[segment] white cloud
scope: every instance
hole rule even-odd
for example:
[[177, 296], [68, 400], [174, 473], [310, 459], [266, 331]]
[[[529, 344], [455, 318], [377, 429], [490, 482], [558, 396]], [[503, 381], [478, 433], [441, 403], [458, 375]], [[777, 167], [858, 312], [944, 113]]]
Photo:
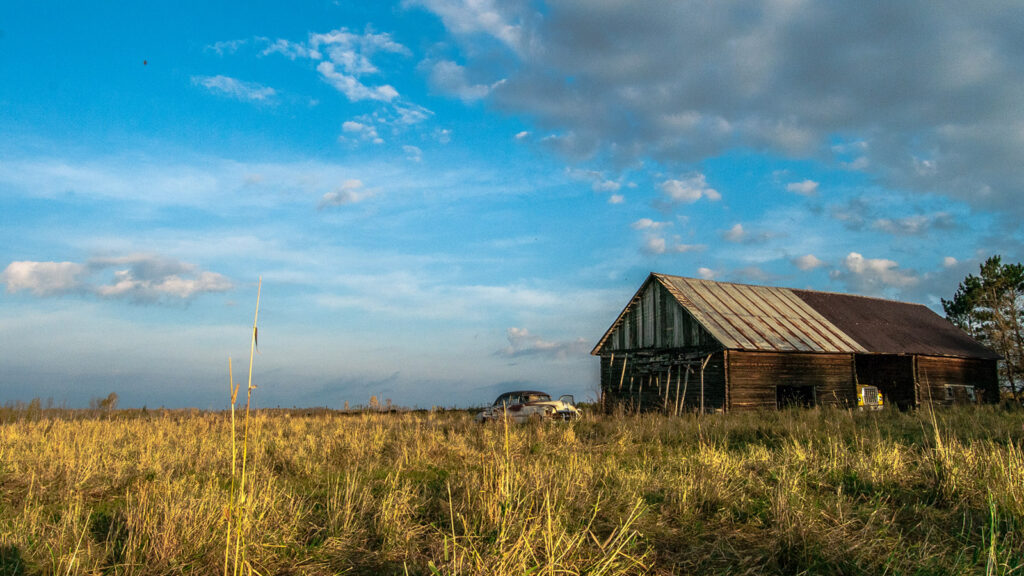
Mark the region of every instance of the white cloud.
[[932, 176], [936, 174], [937, 170], [936, 162], [934, 160], [915, 158], [914, 159], [914, 168], [919, 176]]
[[7, 292], [12, 293], [26, 290], [37, 296], [46, 296], [57, 295], [74, 292], [81, 289], [81, 277], [86, 270], [82, 264], [71, 262], [47, 262], [17, 261], [9, 264], [0, 275], [0, 281], [5, 282]]
[[416, 146], [408, 145], [404, 145], [402, 148], [405, 153], [408, 160], [415, 162], [422, 162], [422, 150]]
[[423, 122], [433, 116], [433, 112], [426, 108], [415, 104], [407, 103], [394, 105], [395, 116], [389, 119], [385, 118], [381, 120], [384, 124], [409, 126]]
[[292, 60], [300, 58], [319, 61], [316, 68], [323, 79], [353, 102], [367, 100], [393, 103], [400, 95], [389, 83], [370, 87], [361, 79], [366, 76], [379, 74], [380, 70], [371, 58], [382, 53], [409, 55], [410, 51], [404, 46], [396, 42], [386, 33], [376, 33], [369, 28], [362, 34], [342, 28], [325, 33], [310, 33], [308, 43], [299, 43], [284, 39], [278, 39], [272, 42], [266, 39], [260, 39], [269, 43], [262, 55], [280, 54]]
[[466, 103], [474, 102], [485, 98], [493, 89], [502, 84], [505, 80], [499, 80], [490, 84], [471, 83], [466, 76], [466, 69], [455, 62], [442, 60], [435, 63], [430, 67], [429, 80], [432, 87], [439, 92], [454, 96]]
[[508, 346], [496, 352], [497, 355], [512, 358], [527, 356], [563, 360], [571, 356], [583, 356], [589, 351], [589, 343], [583, 338], [567, 341], [548, 341], [531, 333], [525, 328], [512, 327], [507, 329]]
[[661, 254], [665, 253], [667, 246], [666, 240], [662, 237], [650, 236], [646, 238], [642, 251], [651, 254]]
[[799, 270], [804, 271], [812, 270], [826, 265], [824, 262], [812, 254], [807, 254], [793, 259], [792, 262]]
[[871, 217], [872, 209], [872, 203], [863, 197], [855, 197], [843, 204], [831, 205], [829, 212], [832, 218], [844, 223], [847, 228], [854, 230], [860, 230], [866, 225], [866, 221]]
[[749, 244], [762, 244], [778, 236], [778, 233], [771, 231], [753, 231], [747, 230], [741, 223], [737, 223], [721, 233], [721, 237], [727, 242]]
[[718, 276], [718, 272], [709, 268], [705, 267], [700, 267], [697, 271], [698, 276], [703, 279], [708, 280], [713, 280]]
[[610, 204], [621, 204], [625, 202], [625, 196], [618, 194], [614, 194], [609, 197], [608, 202]]
[[650, 254], [657, 255], [669, 253], [678, 254], [693, 252], [698, 252], [706, 250], [707, 246], [702, 244], [682, 244], [678, 236], [674, 237], [671, 243], [664, 237], [650, 235], [646, 237], [645, 242], [641, 250], [645, 253]]
[[115, 278], [113, 283], [96, 287], [96, 294], [103, 297], [112, 298], [120, 298], [125, 297], [139, 301], [153, 301], [165, 296], [187, 299], [201, 293], [214, 292], [222, 292], [230, 289], [233, 285], [222, 275], [210, 272], [200, 272], [191, 277], [184, 277], [177, 275], [168, 276], [158, 280], [149, 280], [136, 278], [130, 269], [114, 271]]
[[360, 82], [356, 76], [337, 71], [334, 63], [325, 61], [318, 64], [317, 69], [325, 80], [346, 96], [350, 101], [371, 100], [390, 102], [399, 96], [398, 92], [388, 84], [374, 87], [369, 87]]
[[671, 252], [678, 253], [697, 252], [701, 252], [707, 249], [707, 246], [703, 244], [685, 244], [677, 243], [669, 247]]
[[696, 173], [681, 179], [670, 179], [662, 182], [659, 187], [669, 204], [691, 204], [702, 198], [712, 201], [720, 200], [721, 196], [718, 191], [708, 186], [704, 174]]
[[433, 112], [423, 107], [414, 104], [393, 102], [389, 107], [356, 117], [345, 122], [342, 127], [343, 133], [342, 140], [345, 133], [355, 136], [360, 140], [371, 142], [378, 144], [384, 143], [384, 139], [380, 134], [385, 131], [393, 135], [399, 135], [411, 126], [423, 122], [432, 116]]
[[513, 137], [517, 140], [523, 140], [530, 136], [530, 132], [528, 131], [522, 131], [518, 133]]
[[226, 54], [233, 54], [241, 47], [248, 43], [248, 41], [241, 38], [240, 40], [220, 41], [206, 47], [206, 50], [216, 52], [219, 56], [223, 56]]
[[956, 258], [951, 256], [946, 256], [943, 260], [942, 264], [944, 268], [951, 268], [956, 266], [960, 263]]
[[885, 259], [869, 259], [856, 252], [850, 252], [844, 260], [844, 264], [848, 273], [847, 281], [860, 291], [872, 293], [877, 293], [886, 288], [890, 287], [903, 288], [912, 286], [918, 283], [919, 279], [912, 271], [902, 270], [896, 261]]
[[589, 170], [570, 168], [566, 168], [566, 173], [570, 175], [573, 179], [590, 182], [592, 190], [596, 192], [618, 192], [622, 186], [619, 181], [607, 178], [604, 172], [593, 170]]
[[364, 185], [363, 182], [357, 179], [351, 179], [346, 181], [335, 190], [324, 194], [319, 205], [320, 209], [336, 206], [340, 206], [358, 203], [373, 195], [371, 191], [367, 190], [363, 190]]
[[857, 140], [852, 140], [835, 144], [830, 147], [833, 153], [844, 156], [854, 156], [865, 153], [870, 147], [869, 143], [862, 139]]
[[526, 15], [513, 13], [517, 3], [499, 2], [492, 0], [407, 0], [407, 4], [416, 4], [421, 5], [439, 15], [448, 29], [459, 36], [486, 35], [497, 40], [515, 52], [522, 53], [529, 49], [529, 43], [521, 19]]
[[343, 133], [353, 135], [362, 140], [368, 141], [377, 144], [384, 144], [384, 139], [380, 137], [376, 127], [370, 124], [354, 121], [345, 121], [342, 126]]
[[643, 218], [631, 223], [631, 229], [645, 231], [644, 243], [640, 252], [653, 255], [659, 255], [669, 253], [679, 254], [706, 250], [707, 246], [702, 244], [685, 244], [681, 242], [681, 236], [675, 235], [670, 242], [667, 238], [654, 233], [660, 230], [673, 226], [672, 222], [655, 221], [649, 218]]
[[661, 222], [655, 221], [649, 218], [643, 218], [634, 222], [631, 227], [636, 230], [657, 230], [665, 227], [672, 226], [672, 222]]
[[786, 190], [804, 196], [812, 196], [816, 194], [820, 183], [807, 179], [804, 180], [799, 182], [793, 182], [786, 185]]
[[952, 215], [946, 211], [933, 214], [923, 214], [894, 219], [886, 218], [876, 219], [872, 225], [874, 229], [896, 235], [922, 235], [934, 229], [941, 230], [949, 230], [955, 228], [956, 224]]
[[728, 230], [722, 235], [725, 240], [731, 242], [741, 242], [745, 240], [747, 236], [746, 231], [741, 223], [737, 223]]
[[276, 53], [280, 54], [292, 60], [299, 58], [312, 59], [321, 59], [322, 55], [316, 50], [304, 44], [292, 42], [285, 39], [278, 39], [273, 42], [267, 41], [268, 45], [260, 54], [265, 56]]
[[778, 277], [765, 271], [759, 267], [755, 266], [746, 266], [730, 272], [728, 275], [732, 281], [753, 283], [760, 284], [769, 284], [778, 280]]
[[343, 131], [349, 133], [358, 133], [362, 132], [366, 129], [366, 125], [359, 122], [351, 121], [347, 121], [343, 123]]
[[151, 303], [172, 300], [187, 300], [204, 293], [224, 292], [233, 288], [232, 283], [224, 275], [198, 269], [195, 265], [150, 254], [137, 254], [121, 257], [92, 258], [83, 264], [69, 262], [12, 262], [0, 276], [0, 280], [6, 283], [8, 292], [28, 291], [37, 296], [55, 296], [73, 293], [90, 294], [111, 299], [125, 299], [139, 303]]
[[410, 54], [408, 48], [393, 40], [389, 33], [375, 33], [368, 27], [363, 34], [349, 31], [346, 27], [326, 33], [310, 34], [309, 47], [313, 50], [320, 52], [323, 47], [331, 60], [344, 66], [346, 71], [353, 74], [372, 73], [378, 71], [369, 58], [377, 53], [392, 53], [406, 55]]
[[849, 162], [842, 162], [841, 165], [844, 168], [854, 171], [864, 171], [869, 167], [871, 163], [868, 157], [864, 156], [861, 156]]
[[277, 93], [273, 88], [250, 82], [246, 82], [222, 75], [216, 76], [195, 76], [191, 77], [193, 84], [204, 87], [212, 93], [242, 101], [255, 102], [267, 102], [273, 99]]

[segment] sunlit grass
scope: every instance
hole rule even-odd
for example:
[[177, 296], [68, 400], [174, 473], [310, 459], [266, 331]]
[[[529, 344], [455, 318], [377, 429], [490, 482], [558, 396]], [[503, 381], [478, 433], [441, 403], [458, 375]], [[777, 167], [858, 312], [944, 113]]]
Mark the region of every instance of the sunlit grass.
[[[591, 417], [580, 422], [477, 426], [467, 413], [344, 414], [251, 414], [248, 465], [257, 472], [248, 483], [246, 561], [260, 574], [618, 574], [757, 573], [780, 574], [1024, 574], [1024, 463], [1022, 413], [983, 407], [902, 414], [813, 410], [671, 418], [656, 416]], [[0, 423], [0, 574], [116, 574], [221, 573], [224, 567], [232, 457], [230, 413], [120, 412], [100, 417], [63, 412], [31, 416], [7, 410]]]

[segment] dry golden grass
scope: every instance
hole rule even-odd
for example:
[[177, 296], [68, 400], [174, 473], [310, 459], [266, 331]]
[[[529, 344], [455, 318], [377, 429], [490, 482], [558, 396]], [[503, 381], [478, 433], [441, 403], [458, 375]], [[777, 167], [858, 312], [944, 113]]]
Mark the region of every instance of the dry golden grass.
[[[247, 559], [259, 574], [702, 574], [1024, 574], [1024, 414], [985, 407], [926, 413], [855, 413], [828, 410], [670, 418], [655, 416], [592, 417], [572, 424], [476, 425], [467, 413], [318, 415], [254, 413], [250, 428]], [[106, 417], [0, 411], [0, 574], [221, 574], [224, 568], [232, 458], [229, 414], [117, 412]]]

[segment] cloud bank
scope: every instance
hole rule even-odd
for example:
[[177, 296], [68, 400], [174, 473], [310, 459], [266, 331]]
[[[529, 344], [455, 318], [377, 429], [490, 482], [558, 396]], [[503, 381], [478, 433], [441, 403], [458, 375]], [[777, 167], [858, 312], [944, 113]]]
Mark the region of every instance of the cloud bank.
[[[1024, 111], [1024, 48], [1019, 41], [1024, 4], [997, 1], [917, 0], [895, 3], [809, 2], [668, 2], [637, 8], [633, 2], [566, 0], [545, 4], [542, 18], [530, 3], [465, 0], [421, 0], [415, 3], [434, 12], [458, 41], [466, 58], [465, 71], [484, 85], [505, 78], [489, 97], [499, 109], [528, 116], [558, 135], [558, 148], [573, 157], [608, 156], [621, 166], [652, 159], [667, 166], [684, 165], [740, 148], [784, 156], [823, 159], [840, 168], [867, 172], [894, 188], [941, 192], [986, 209], [1005, 209], [1019, 215], [1024, 209], [1015, 197], [1024, 183]], [[696, 199], [692, 189], [670, 185], [667, 194], [684, 203]], [[810, 195], [815, 187], [808, 181], [795, 183], [791, 192]], [[504, 47], [505, 61], [494, 55]]]
[[243, 101], [254, 102], [269, 102], [278, 94], [274, 89], [257, 83], [243, 81], [230, 77], [220, 75], [216, 76], [192, 76], [192, 83], [203, 87], [212, 93], [223, 96]]
[[11, 262], [0, 275], [0, 282], [4, 283], [8, 293], [28, 292], [37, 297], [52, 297], [73, 294], [92, 295], [107, 299], [122, 299], [138, 303], [155, 303], [188, 300], [205, 293], [225, 292], [233, 288], [232, 281], [220, 274], [202, 270], [192, 264], [154, 255], [138, 254], [118, 257], [94, 258], [83, 263], [20, 261]]
[[580, 356], [586, 354], [589, 350], [588, 342], [582, 338], [570, 341], [547, 341], [523, 328], [513, 327], [507, 329], [508, 346], [498, 351], [496, 355], [512, 358], [531, 356], [563, 360], [571, 356]]

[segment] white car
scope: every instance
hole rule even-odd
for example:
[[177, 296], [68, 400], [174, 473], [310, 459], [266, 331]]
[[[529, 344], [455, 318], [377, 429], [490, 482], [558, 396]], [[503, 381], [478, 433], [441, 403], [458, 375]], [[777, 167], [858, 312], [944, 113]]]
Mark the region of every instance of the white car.
[[476, 419], [481, 422], [492, 421], [499, 421], [506, 417], [517, 423], [524, 422], [532, 418], [545, 419], [574, 420], [580, 418], [581, 412], [575, 405], [573, 395], [563, 395], [557, 400], [552, 400], [547, 393], [529, 390], [508, 392], [499, 396], [492, 406], [486, 408], [477, 415]]

